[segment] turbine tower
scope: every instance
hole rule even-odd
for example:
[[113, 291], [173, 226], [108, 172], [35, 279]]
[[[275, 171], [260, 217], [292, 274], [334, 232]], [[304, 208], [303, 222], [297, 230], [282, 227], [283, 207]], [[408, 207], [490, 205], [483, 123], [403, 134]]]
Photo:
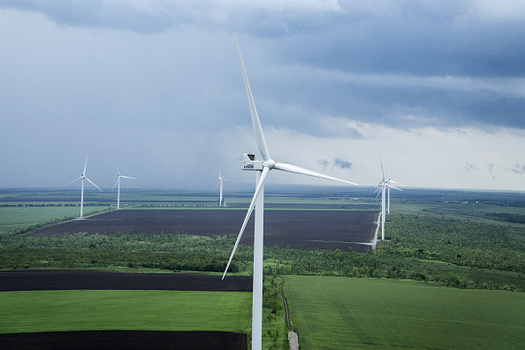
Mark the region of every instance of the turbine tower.
[[219, 206], [224, 206], [223, 195], [223, 184], [224, 180], [226, 180], [221, 174], [220, 169], [219, 172], [218, 181], [216, 187], [219, 186]]
[[264, 183], [270, 171], [274, 169], [299, 174], [317, 177], [341, 182], [352, 185], [357, 185], [348, 181], [342, 180], [286, 163], [277, 163], [270, 156], [252, 94], [239, 47], [236, 36], [235, 38], [240, 62], [250, 109], [256, 145], [263, 159], [264, 160], [257, 160], [254, 154], [244, 154], [243, 159], [243, 170], [256, 171], [256, 188], [252, 199], [231, 254], [222, 278], [224, 279], [236, 250], [252, 212], [255, 207], [254, 232], [254, 260], [253, 283], [252, 324], [252, 349], [261, 349], [262, 345], [262, 301], [263, 265], [264, 193]]
[[80, 181], [81, 181], [81, 197], [80, 214], [80, 218], [83, 218], [83, 212], [84, 192], [84, 180], [86, 180], [99, 190], [102, 191], [98, 186], [85, 176], [86, 172], [88, 157], [87, 155], [86, 157], [85, 164], [82, 175], [76, 179], [67, 184], [68, 185], [75, 182]]
[[116, 164], [115, 165], [117, 172], [117, 180], [115, 184], [112, 189], [112, 192], [116, 186], [117, 188], [117, 210], [120, 209], [120, 180], [123, 179], [132, 179], [136, 180], [136, 178], [134, 177], [125, 176], [121, 175], [118, 168]]
[[381, 193], [381, 208], [380, 215], [381, 225], [381, 229], [382, 235], [381, 233], [382, 240], [384, 240], [385, 230], [385, 193], [386, 183], [383, 178], [379, 183], [378, 187], [375, 192], [378, 192], [376, 196], [376, 200]]

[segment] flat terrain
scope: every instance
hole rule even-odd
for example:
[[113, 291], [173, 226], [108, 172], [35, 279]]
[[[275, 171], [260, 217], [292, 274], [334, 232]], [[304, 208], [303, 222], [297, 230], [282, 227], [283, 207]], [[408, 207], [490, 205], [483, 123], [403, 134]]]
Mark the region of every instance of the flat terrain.
[[131, 349], [169, 349], [192, 350], [207, 350], [211, 349], [226, 350], [247, 349], [247, 335], [243, 334], [224, 332], [202, 331], [173, 332], [165, 331], [76, 331], [72, 332], [56, 332], [5, 334], [0, 334], [0, 341], [3, 349], [19, 350], [24, 349], [82, 350]]
[[[122, 210], [103, 213], [81, 220], [74, 220], [51, 226], [35, 231], [31, 235], [44, 235], [67, 234], [82, 232], [94, 234], [112, 234], [118, 232], [147, 233], [183, 233], [200, 236], [227, 235], [237, 235], [246, 213], [244, 210], [205, 210], [195, 209], [185, 210]], [[350, 247], [357, 252], [367, 251], [370, 247], [355, 242], [371, 242], [375, 228], [376, 212], [360, 211], [304, 210], [265, 210], [265, 245], [298, 248], [315, 248], [331, 250], [339, 249], [347, 251]], [[253, 245], [253, 224], [249, 223], [243, 236], [241, 243], [247, 245]]]
[[[0, 312], [4, 331], [13, 332], [13, 329], [42, 329], [44, 332], [0, 334], [1, 349], [100, 349], [115, 348], [138, 349], [148, 348], [165, 349], [171, 348], [184, 349], [247, 349], [247, 334], [222, 331], [193, 331], [183, 329], [221, 329], [236, 326], [231, 313], [238, 314], [237, 308], [245, 304], [242, 320], [248, 319], [251, 295], [246, 293], [223, 293], [234, 291], [251, 292], [251, 277], [239, 276], [230, 276], [223, 281], [217, 276], [190, 274], [162, 273], [149, 274], [70, 270], [30, 270], [26, 271], [0, 271], [0, 299], [5, 307]], [[184, 322], [189, 318], [180, 316], [186, 313], [190, 315], [203, 313], [198, 319], [200, 324], [188, 325]], [[82, 331], [76, 330], [92, 323], [101, 331], [90, 330]], [[215, 317], [230, 317], [229, 321], [217, 323]], [[149, 290], [163, 290], [174, 294], [158, 294]], [[105, 324], [112, 324], [113, 330], [103, 330]], [[45, 331], [47, 329], [69, 330], [65, 332]], [[183, 331], [166, 331], [165, 329], [182, 329]], [[143, 329], [136, 330], [137, 323]]]
[[325, 277], [285, 276], [284, 291], [288, 299], [295, 330], [298, 332], [301, 349], [484, 349], [522, 349], [525, 342], [525, 294], [491, 290], [462, 289], [432, 286], [414, 281], [381, 279]]
[[12, 271], [0, 271], [0, 292], [7, 291], [67, 290], [164, 290], [195, 291], [252, 292], [252, 276], [229, 276], [223, 280], [217, 275], [174, 273], [132, 273], [106, 272], [91, 270], [14, 270]]

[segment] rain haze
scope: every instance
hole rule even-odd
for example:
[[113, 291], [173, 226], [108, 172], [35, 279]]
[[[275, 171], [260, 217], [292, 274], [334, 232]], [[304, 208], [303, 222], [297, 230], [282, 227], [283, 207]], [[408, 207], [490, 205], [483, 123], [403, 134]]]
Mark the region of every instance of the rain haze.
[[[123, 175], [138, 177], [138, 181], [127, 181], [124, 187], [214, 190], [219, 169], [230, 185], [254, 183], [253, 173], [241, 171], [241, 154], [256, 151], [247, 99], [234, 38], [236, 33], [271, 156], [277, 161], [290, 163], [367, 186], [376, 186], [381, 178], [380, 156], [390, 177], [406, 186], [419, 187], [524, 190], [525, 180], [525, 1], [337, 1], [323, 0], [295, 1], [158, 1], [100, 0], [78, 1], [0, 0], [0, 188], [62, 187], [80, 175], [88, 154], [87, 176], [102, 188], [111, 188], [116, 180], [115, 162]], [[273, 172], [268, 183], [327, 184], [322, 180]]]

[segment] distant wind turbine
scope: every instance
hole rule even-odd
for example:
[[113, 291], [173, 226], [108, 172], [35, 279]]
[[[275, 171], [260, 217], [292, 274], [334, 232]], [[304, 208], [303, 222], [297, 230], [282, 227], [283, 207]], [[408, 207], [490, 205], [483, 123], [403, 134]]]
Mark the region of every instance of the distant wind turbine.
[[390, 188], [397, 189], [395, 190], [403, 191], [403, 190], [399, 188], [394, 186], [393, 184], [401, 186], [403, 186], [390, 178], [386, 179], [387, 178], [386, 174], [386, 170], [384, 170], [383, 163], [381, 158], [380, 156], [380, 161], [383, 174], [383, 179], [384, 179], [386, 183], [387, 193], [387, 214], [390, 214]]
[[377, 191], [379, 191], [377, 195], [381, 194], [382, 199], [381, 200], [381, 220], [382, 240], [386, 239], [385, 238], [385, 228], [386, 206], [387, 208], [385, 197], [388, 193], [388, 214], [390, 214], [390, 188], [393, 188], [397, 190], [403, 191], [392, 184], [399, 184], [389, 178], [387, 180], [381, 156], [380, 158], [380, 163], [382, 174], [382, 179], [379, 184]]
[[220, 169], [219, 172], [218, 181], [216, 187], [219, 186], [219, 206], [223, 206], [224, 205], [223, 196], [223, 184], [224, 180], [226, 180], [221, 174]]
[[85, 164], [82, 175], [76, 179], [67, 184], [66, 186], [72, 183], [79, 181], [81, 181], [81, 197], [80, 214], [80, 218], [83, 218], [83, 212], [84, 192], [84, 180], [86, 180], [99, 190], [102, 191], [98, 186], [85, 176], [86, 172], [88, 157], [87, 155], [86, 157]]
[[235, 38], [240, 62], [250, 109], [256, 145], [263, 159], [257, 161], [254, 154], [244, 154], [243, 166], [243, 170], [256, 171], [256, 189], [247, 212], [223, 275], [224, 279], [252, 212], [255, 207], [254, 232], [254, 259], [253, 282], [252, 327], [252, 349], [261, 349], [262, 343], [262, 313], [263, 263], [264, 197], [264, 183], [269, 172], [274, 169], [299, 174], [317, 177], [341, 182], [352, 185], [357, 185], [354, 183], [339, 179], [315, 172], [294, 165], [283, 163], [278, 163], [271, 159], [256, 108], [243, 62], [239, 46], [236, 37]]
[[132, 179], [136, 180], [136, 178], [134, 177], [125, 176], [121, 175], [118, 168], [116, 164], [115, 165], [117, 172], [117, 180], [114, 186], [113, 185], [112, 192], [116, 186], [117, 188], [117, 209], [120, 209], [120, 180], [123, 179]]

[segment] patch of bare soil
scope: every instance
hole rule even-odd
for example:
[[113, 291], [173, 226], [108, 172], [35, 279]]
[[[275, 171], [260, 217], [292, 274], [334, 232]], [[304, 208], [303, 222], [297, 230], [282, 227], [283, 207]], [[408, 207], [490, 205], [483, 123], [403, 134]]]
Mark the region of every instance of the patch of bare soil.
[[169, 290], [202, 291], [223, 291], [232, 292], [239, 291], [252, 292], [252, 276], [229, 276], [223, 280], [217, 275], [192, 274], [180, 273], [129, 273], [107, 272], [88, 270], [13, 270], [11, 271], [0, 271], [0, 291], [23, 291], [46, 290], [80, 290], [84, 289], [95, 290]]
[[[346, 251], [350, 248], [357, 252], [366, 252], [371, 247], [354, 242], [370, 242], [373, 237], [377, 213], [364, 211], [296, 210], [266, 210], [265, 214], [265, 228], [264, 245], [269, 246], [274, 246], [298, 248], [316, 248], [330, 250], [340, 249]], [[37, 230], [31, 235], [42, 235], [71, 234], [80, 232], [104, 234], [113, 234], [119, 232], [142, 233], [183, 233], [201, 236], [228, 235], [237, 235], [246, 213], [244, 210], [119, 210], [100, 214], [81, 220], [74, 220]], [[253, 245], [253, 224], [249, 222], [240, 244]]]
[[177, 332], [155, 331], [80, 331], [78, 332], [57, 332], [35, 333], [5, 334], [0, 334], [0, 347], [5, 350], [36, 349], [46, 349], [67, 350], [74, 349], [78, 350], [111, 349], [172, 349], [195, 350], [222, 349], [226, 350], [247, 349], [247, 334], [220, 332]]

